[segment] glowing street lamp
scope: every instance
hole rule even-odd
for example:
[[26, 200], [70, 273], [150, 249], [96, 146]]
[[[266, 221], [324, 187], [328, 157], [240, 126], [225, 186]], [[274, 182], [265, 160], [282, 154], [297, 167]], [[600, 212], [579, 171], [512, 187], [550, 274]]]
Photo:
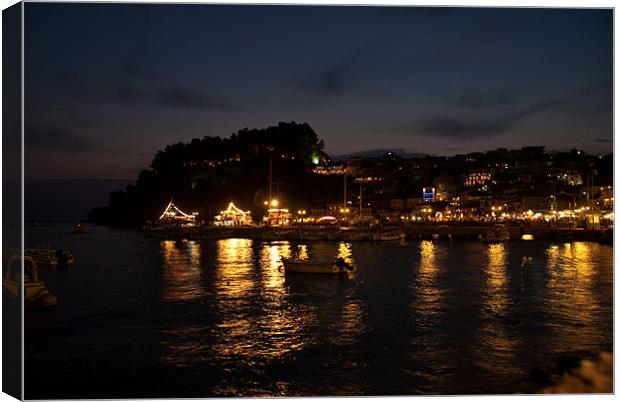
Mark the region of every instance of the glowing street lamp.
[[271, 205], [273, 208], [277, 208], [279, 204], [279, 203], [277, 199], [273, 199], [272, 201], [271, 199]]

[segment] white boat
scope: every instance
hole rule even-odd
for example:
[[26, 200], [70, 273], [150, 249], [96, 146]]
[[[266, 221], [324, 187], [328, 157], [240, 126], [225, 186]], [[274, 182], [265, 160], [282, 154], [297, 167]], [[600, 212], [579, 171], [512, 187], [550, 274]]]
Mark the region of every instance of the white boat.
[[313, 261], [297, 260], [282, 258], [282, 262], [286, 272], [304, 273], [311, 274], [341, 274], [353, 269], [348, 264], [344, 265], [336, 261]]
[[[47, 307], [57, 305], [57, 299], [55, 295], [48, 291], [44, 283], [40, 280], [36, 263], [30, 256], [24, 256], [24, 276], [23, 280], [24, 288], [24, 301], [27, 306]], [[13, 255], [8, 261], [2, 280], [3, 293], [13, 299], [19, 299], [20, 295], [21, 281], [21, 256], [17, 255]]]

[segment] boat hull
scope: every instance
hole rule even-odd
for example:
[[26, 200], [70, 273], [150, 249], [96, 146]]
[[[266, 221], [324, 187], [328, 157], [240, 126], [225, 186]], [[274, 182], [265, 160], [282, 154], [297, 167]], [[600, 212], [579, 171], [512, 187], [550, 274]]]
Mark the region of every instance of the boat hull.
[[331, 275], [343, 273], [343, 270], [334, 263], [325, 262], [327, 263], [313, 262], [297, 261], [282, 259], [282, 262], [286, 273], [290, 273], [292, 272], [296, 273], [319, 274], [331, 274]]
[[[44, 283], [39, 281], [40, 282], [26, 282], [24, 285], [24, 303], [29, 306], [46, 307], [57, 305], [57, 297], [47, 290]], [[3, 291], [10, 299], [19, 299], [20, 289], [20, 285], [18, 282], [3, 278]]]

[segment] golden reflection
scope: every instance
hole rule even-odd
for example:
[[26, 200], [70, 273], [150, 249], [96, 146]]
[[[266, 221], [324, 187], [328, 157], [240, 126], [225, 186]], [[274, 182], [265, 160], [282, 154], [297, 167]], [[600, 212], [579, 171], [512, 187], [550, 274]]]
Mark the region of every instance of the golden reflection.
[[597, 295], [593, 288], [594, 277], [595, 273], [598, 244], [586, 242], [565, 243], [561, 248], [554, 245], [547, 248], [547, 271], [549, 275], [548, 288], [545, 306], [552, 315], [559, 317], [566, 325], [554, 326], [559, 336], [552, 338], [557, 342], [554, 346], [560, 349], [568, 345], [580, 345], [589, 338], [587, 333], [596, 320], [594, 311], [599, 311]]
[[227, 358], [253, 350], [254, 346], [254, 337], [251, 333], [255, 331], [255, 327], [250, 320], [253, 313], [254, 302], [253, 295], [256, 291], [257, 285], [254, 270], [252, 240], [248, 239], [231, 239], [217, 240], [217, 263], [214, 286], [216, 305], [223, 319], [214, 329], [217, 338], [220, 342], [212, 346], [218, 358]]
[[337, 258], [343, 258], [347, 264], [354, 264], [354, 261], [352, 255], [352, 244], [347, 242], [340, 242], [338, 248], [338, 253], [336, 257]]
[[507, 292], [506, 253], [504, 243], [487, 245], [487, 258], [488, 262], [486, 268], [487, 286], [485, 307], [493, 314], [499, 315], [504, 313], [508, 302]]
[[420, 241], [420, 259], [418, 267], [418, 274], [413, 286], [418, 297], [418, 306], [414, 309], [421, 312], [425, 316], [430, 316], [434, 314], [438, 311], [438, 302], [440, 301], [441, 293], [436, 282], [436, 278], [438, 270], [438, 266], [436, 261], [437, 245], [431, 241]]
[[363, 320], [364, 316], [364, 312], [359, 301], [349, 300], [343, 305], [341, 318], [338, 325], [338, 335], [334, 340], [339, 344], [348, 345], [354, 343], [365, 330], [365, 326]]
[[301, 260], [309, 260], [310, 256], [309, 258], [308, 246], [305, 244], [301, 245], [298, 245], [297, 248], [297, 258]]
[[[261, 290], [263, 314], [259, 318], [259, 326], [260, 350], [256, 350], [263, 357], [275, 358], [304, 347], [309, 343], [308, 329], [314, 318], [312, 310], [307, 306], [292, 304], [287, 300], [288, 290], [285, 285], [285, 276], [284, 271], [281, 267], [281, 258], [291, 258], [291, 244], [287, 241], [262, 244], [260, 255]], [[305, 253], [309, 252], [306, 245]]]
[[186, 241], [178, 242], [171, 240], [167, 240], [160, 243], [161, 252], [163, 257], [164, 271], [163, 280], [164, 284], [163, 289], [163, 297], [164, 301], [187, 301], [195, 299], [204, 295], [205, 291], [201, 282], [201, 247], [199, 243], [195, 241]]
[[255, 285], [252, 275], [253, 264], [252, 257], [252, 239], [241, 239], [231, 238], [217, 241], [217, 259], [216, 280], [215, 289], [217, 300], [237, 302], [243, 302], [243, 296], [250, 292]]
[[419, 259], [413, 282], [410, 287], [412, 291], [411, 315], [415, 322], [419, 336], [412, 338], [410, 348], [411, 358], [423, 361], [431, 367], [438, 367], [438, 355], [437, 351], [441, 349], [445, 331], [440, 327], [444, 295], [439, 288], [437, 280], [440, 265], [443, 261], [443, 256], [440, 250], [443, 245], [430, 241], [419, 241]]
[[269, 289], [283, 291], [284, 277], [284, 272], [282, 268], [281, 258], [291, 258], [291, 251], [290, 242], [285, 241], [262, 245], [261, 254], [261, 270], [262, 284]]
[[518, 366], [515, 353], [519, 345], [518, 337], [509, 335], [514, 332], [507, 328], [508, 309], [510, 301], [509, 296], [507, 251], [504, 243], [486, 245], [486, 255], [487, 263], [485, 267], [486, 284], [483, 296], [483, 311], [486, 316], [480, 329], [481, 343], [480, 355], [475, 361], [489, 371], [497, 370], [501, 368], [502, 372], [511, 372], [518, 373]]

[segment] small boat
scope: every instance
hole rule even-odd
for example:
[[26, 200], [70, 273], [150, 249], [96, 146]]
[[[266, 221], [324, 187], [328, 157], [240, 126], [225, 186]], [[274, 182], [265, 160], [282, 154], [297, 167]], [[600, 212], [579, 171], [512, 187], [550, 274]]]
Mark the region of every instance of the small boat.
[[38, 267], [48, 267], [54, 269], [60, 269], [65, 268], [74, 263], [74, 258], [70, 250], [60, 249], [55, 250], [48, 248], [40, 248], [27, 249], [24, 250], [24, 255], [31, 257], [34, 260]]
[[348, 270], [353, 270], [353, 267], [352, 267], [341, 259], [334, 261], [311, 261], [297, 260], [282, 258], [282, 262], [286, 272], [304, 273], [313, 274], [340, 274], [344, 273]]
[[342, 237], [344, 240], [353, 241], [372, 241], [373, 237], [373, 233], [369, 231], [365, 230], [346, 230], [348, 231], [343, 231]]
[[[36, 264], [32, 257], [25, 256], [23, 260], [24, 264], [24, 300], [26, 306], [43, 307], [53, 306], [57, 304], [57, 297], [48, 291], [45, 285], [39, 278], [38, 269]], [[21, 256], [17, 255], [13, 255], [8, 261], [2, 280], [3, 293], [13, 299], [19, 299], [20, 295], [21, 281]]]
[[86, 233], [85, 227], [80, 224], [75, 224], [73, 232], [76, 233]]
[[486, 230], [486, 232], [482, 235], [480, 235], [480, 240], [484, 242], [502, 242], [510, 240], [510, 233], [503, 227], [494, 227]]
[[403, 240], [405, 239], [405, 235], [402, 231], [398, 230], [392, 230], [390, 231], [386, 231], [378, 233], [373, 233], [373, 241], [394, 241]]
[[38, 267], [48, 267], [54, 269], [59, 268], [60, 262], [58, 255], [52, 249], [44, 248], [36, 248], [28, 249], [24, 249], [24, 255], [32, 258]]

